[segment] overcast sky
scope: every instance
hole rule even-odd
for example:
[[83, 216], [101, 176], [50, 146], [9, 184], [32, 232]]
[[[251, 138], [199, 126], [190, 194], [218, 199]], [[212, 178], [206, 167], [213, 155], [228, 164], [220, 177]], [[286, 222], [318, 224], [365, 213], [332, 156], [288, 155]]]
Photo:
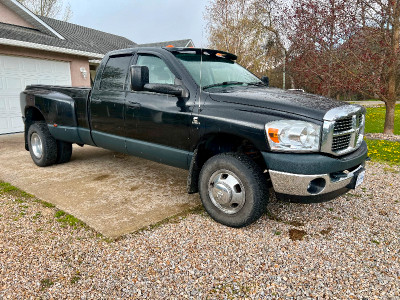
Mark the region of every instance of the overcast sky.
[[123, 36], [137, 43], [145, 43], [184, 39], [191, 38], [196, 47], [207, 46], [207, 38], [205, 28], [206, 23], [203, 19], [203, 14], [208, 3], [208, 0], [98, 0], [94, 1], [68, 0], [71, 5], [73, 16], [69, 22], [114, 34]]

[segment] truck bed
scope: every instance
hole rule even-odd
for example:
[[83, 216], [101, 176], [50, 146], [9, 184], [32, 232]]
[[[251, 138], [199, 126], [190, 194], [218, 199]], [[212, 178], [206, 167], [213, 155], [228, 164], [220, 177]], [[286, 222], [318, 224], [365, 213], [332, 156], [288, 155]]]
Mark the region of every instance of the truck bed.
[[[73, 100], [75, 104], [75, 111], [77, 126], [85, 128], [89, 128], [89, 124], [87, 118], [88, 101], [91, 90], [91, 88], [83, 87], [70, 87], [66, 86], [44, 85], [31, 85], [27, 86], [25, 92], [34, 91], [35, 95], [39, 95], [37, 94], [40, 93], [45, 97], [59, 100], [63, 98], [66, 100]], [[51, 94], [51, 91], [55, 92], [57, 94]]]

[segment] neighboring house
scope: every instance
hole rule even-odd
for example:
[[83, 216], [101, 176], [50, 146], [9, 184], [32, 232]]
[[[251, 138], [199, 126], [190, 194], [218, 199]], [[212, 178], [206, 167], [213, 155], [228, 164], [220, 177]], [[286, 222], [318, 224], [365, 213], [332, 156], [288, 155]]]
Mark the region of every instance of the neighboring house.
[[190, 39], [186, 39], [182, 40], [168, 41], [163, 42], [153, 43], [141, 44], [137, 46], [141, 47], [164, 47], [168, 46], [181, 47], [194, 47], [194, 44], [192, 40]]
[[[104, 55], [109, 51], [124, 48], [141, 46], [126, 38], [85, 27], [49, 18], [35, 15], [15, 0], [0, 0], [0, 134], [19, 132], [23, 131], [23, 124], [19, 104], [19, 95], [26, 85], [35, 84], [81, 86], [91, 87], [91, 80], [95, 74], [97, 66]], [[192, 40], [182, 40], [148, 44], [143, 46], [167, 46], [171, 44], [177, 47], [188, 47], [193, 46]]]

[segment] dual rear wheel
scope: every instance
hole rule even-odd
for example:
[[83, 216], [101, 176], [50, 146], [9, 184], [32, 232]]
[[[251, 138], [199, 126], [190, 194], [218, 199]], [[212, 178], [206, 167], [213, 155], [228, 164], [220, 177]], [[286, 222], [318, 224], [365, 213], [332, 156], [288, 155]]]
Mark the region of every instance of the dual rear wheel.
[[29, 127], [28, 134], [28, 144], [31, 157], [35, 164], [41, 167], [49, 166], [55, 164], [67, 163], [70, 159], [72, 154], [72, 145], [73, 144], [57, 140], [51, 135], [48, 128], [46, 122], [35, 122]]

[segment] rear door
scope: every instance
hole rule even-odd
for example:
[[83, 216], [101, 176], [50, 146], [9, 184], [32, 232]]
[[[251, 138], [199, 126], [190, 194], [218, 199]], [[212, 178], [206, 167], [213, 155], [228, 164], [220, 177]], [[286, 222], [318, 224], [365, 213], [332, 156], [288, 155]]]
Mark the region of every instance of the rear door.
[[126, 82], [129, 67], [131, 63], [132, 54], [126, 55], [110, 56], [104, 68], [99, 82], [96, 83], [91, 96], [90, 107], [92, 136], [94, 141], [97, 146], [121, 152], [126, 152], [125, 141], [125, 130], [124, 126], [125, 118], [125, 99], [127, 91]]

